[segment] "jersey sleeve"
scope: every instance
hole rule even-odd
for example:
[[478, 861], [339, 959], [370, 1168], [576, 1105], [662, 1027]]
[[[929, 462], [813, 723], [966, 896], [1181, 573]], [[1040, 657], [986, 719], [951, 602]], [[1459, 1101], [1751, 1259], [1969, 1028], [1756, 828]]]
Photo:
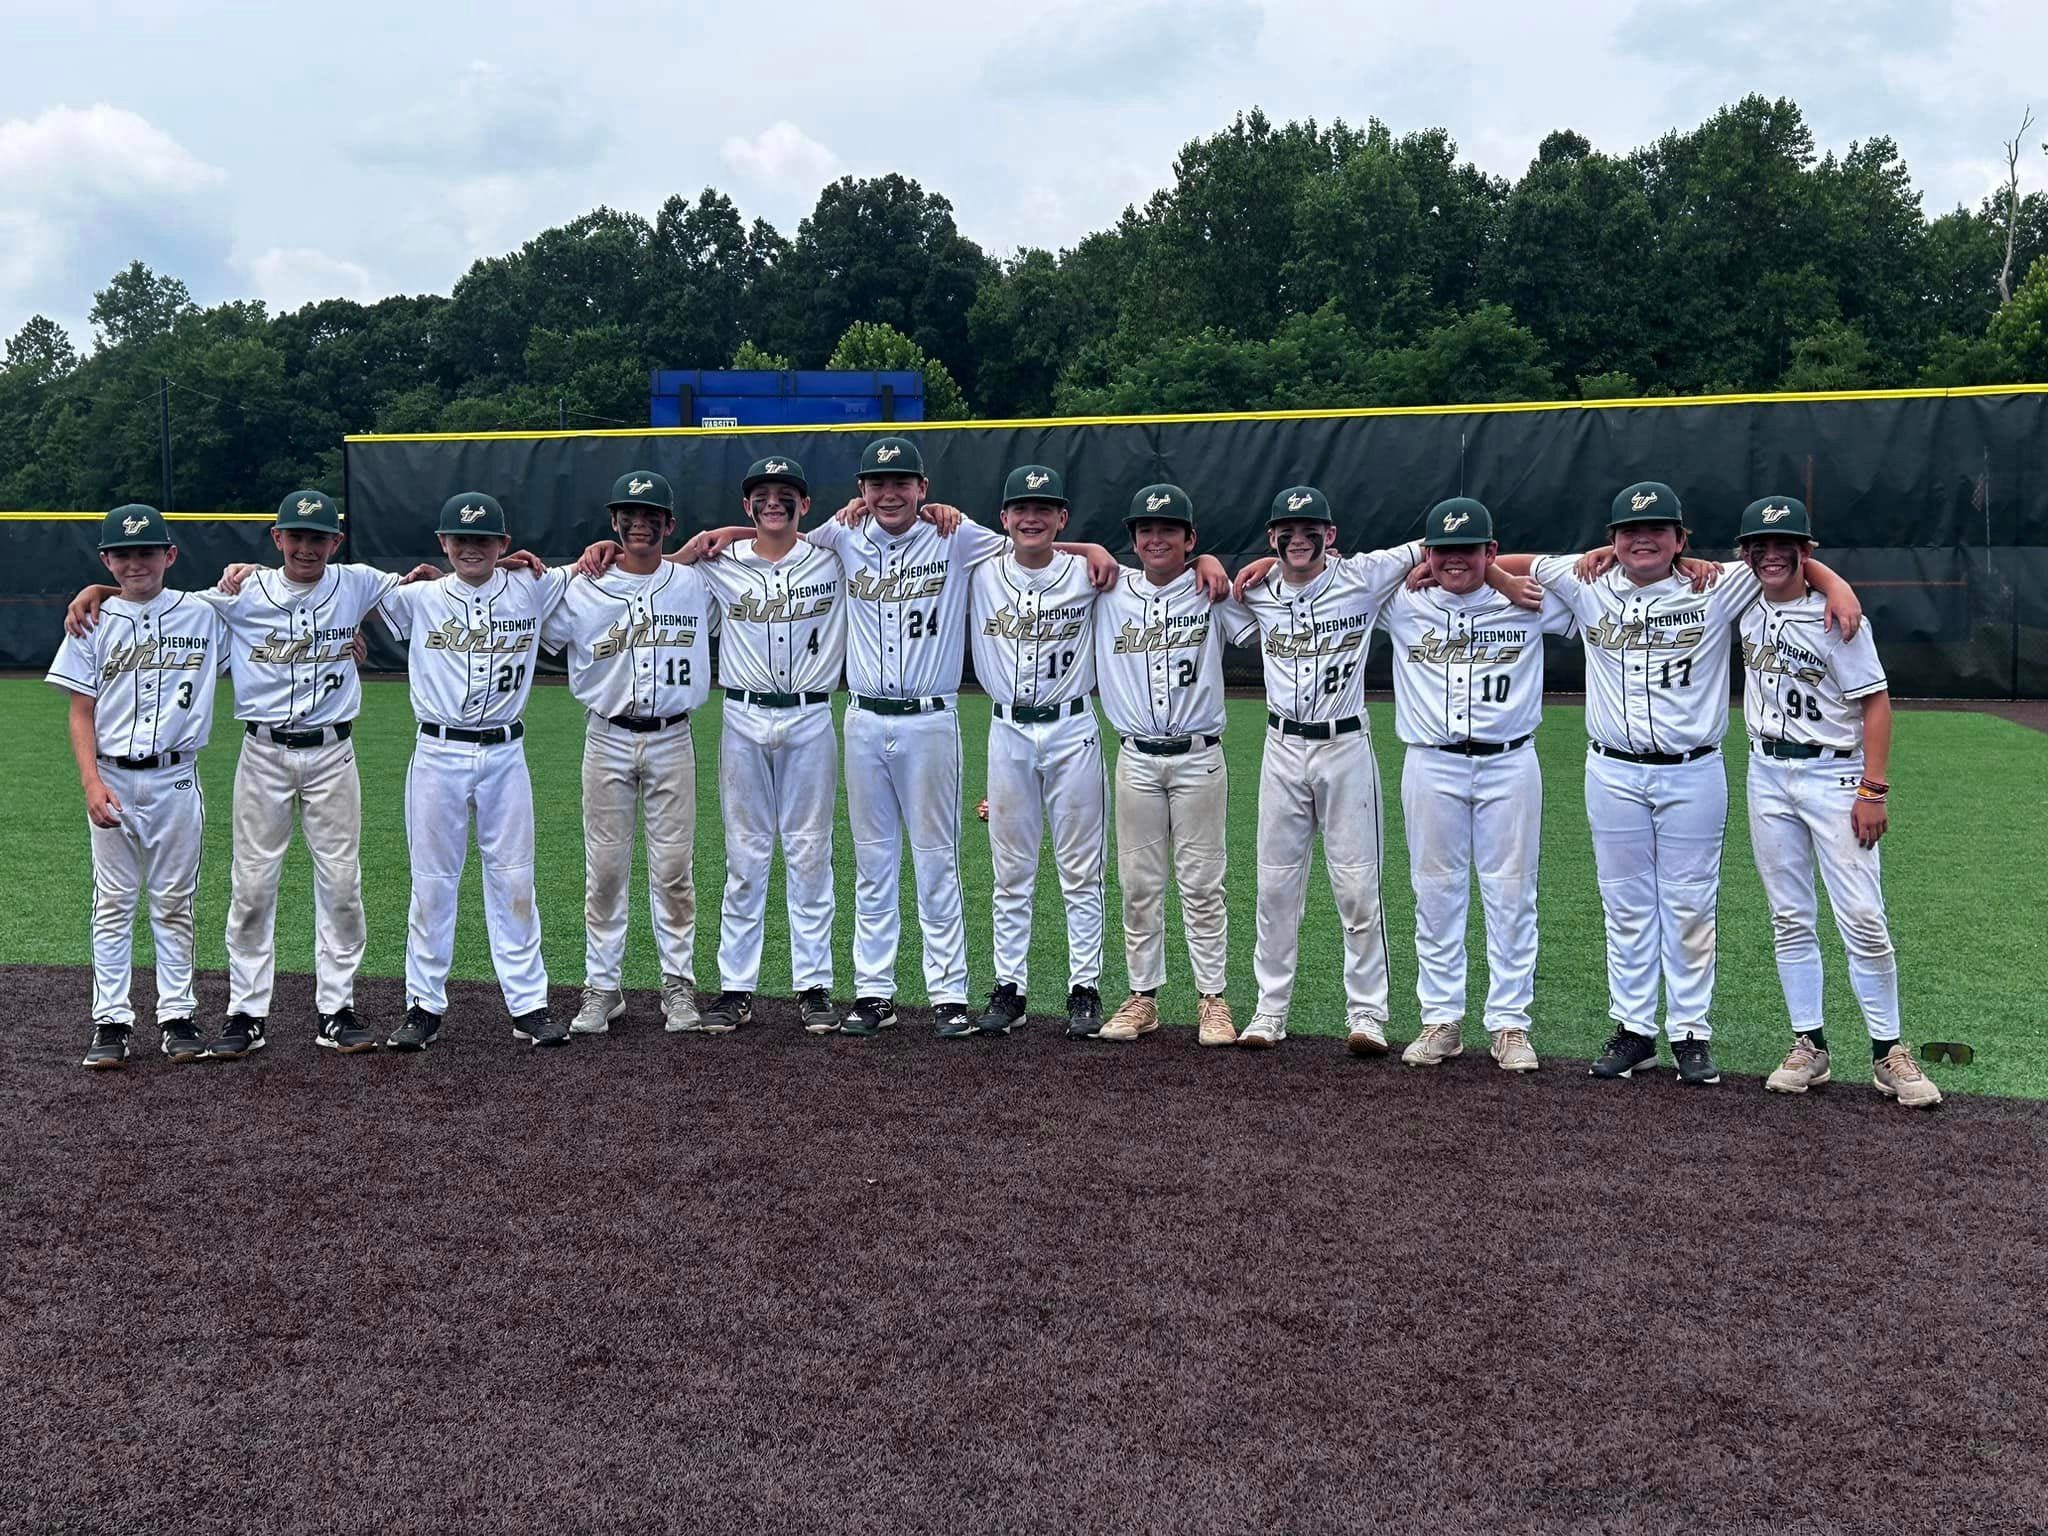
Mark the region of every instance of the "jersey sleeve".
[[1213, 621], [1220, 626], [1221, 634], [1227, 643], [1236, 646], [1247, 646], [1257, 639], [1258, 621], [1243, 603], [1232, 597], [1213, 603], [1212, 610]]
[[1008, 536], [964, 517], [949, 541], [959, 549], [957, 564], [972, 565], [1004, 551], [1009, 545]]
[[395, 637], [402, 641], [408, 638], [424, 594], [433, 588], [434, 582], [421, 581], [395, 586], [386, 593], [376, 607]]
[[349, 581], [352, 601], [358, 623], [372, 611], [399, 583], [399, 574], [384, 571], [368, 564], [356, 563], [341, 568], [345, 578]]
[[1855, 700], [1883, 691], [1888, 688], [1888, 680], [1877, 652], [1871, 625], [1866, 619], [1853, 638], [1845, 641], [1836, 636], [1830, 659], [1830, 669], [1845, 698]]
[[1574, 635], [1579, 627], [1578, 617], [1572, 605], [1559, 593], [1546, 585], [1538, 614], [1538, 626], [1542, 633], [1568, 637]]
[[572, 595], [579, 590], [572, 584], [561, 601], [543, 618], [539, 631], [539, 646], [543, 651], [556, 652], [566, 648], [574, 639], [574, 615], [575, 603]]
[[1420, 558], [1422, 547], [1419, 541], [1410, 542], [1374, 551], [1362, 552], [1346, 558], [1345, 563], [1367, 583], [1369, 594], [1377, 600], [1384, 602], [1400, 590], [1409, 573]]
[[1593, 597], [1593, 588], [1577, 576], [1575, 568], [1579, 556], [1571, 554], [1540, 555], [1531, 565], [1530, 575], [1545, 590], [1546, 598], [1554, 594], [1572, 613], [1581, 624], [1595, 616], [1588, 613]]
[[576, 571], [572, 565], [560, 565], [549, 568], [534, 579], [539, 587], [537, 595], [537, 614], [544, 621], [559, 611]]
[[91, 638], [77, 638], [66, 633], [62, 639], [45, 680], [64, 690], [91, 698], [98, 698], [98, 665]]
[[1709, 610], [1721, 622], [1733, 622], [1761, 596], [1760, 580], [1747, 564], [1741, 561], [1727, 561], [1720, 564], [1722, 577], [1709, 593]]
[[815, 527], [804, 531], [801, 537], [814, 546], [837, 553], [845, 544], [854, 530], [839, 522], [835, 514], [826, 518]]

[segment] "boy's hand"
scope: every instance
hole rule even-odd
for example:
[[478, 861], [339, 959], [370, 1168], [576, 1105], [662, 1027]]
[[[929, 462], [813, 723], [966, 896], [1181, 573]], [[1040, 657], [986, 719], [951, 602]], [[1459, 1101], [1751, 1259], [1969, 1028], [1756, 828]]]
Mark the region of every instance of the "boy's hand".
[[89, 818], [92, 824], [103, 829], [112, 829], [119, 826], [122, 807], [118, 799], [97, 776], [84, 786]]
[[868, 516], [863, 499], [856, 495], [840, 508], [834, 516], [836, 521], [849, 528], [858, 528]]
[[[1427, 560], [1418, 560], [1410, 569], [1404, 580], [1404, 588], [1409, 591], [1422, 591], [1439, 585]], [[1492, 572], [1490, 567], [1489, 578]]]
[[239, 562], [227, 566], [217, 584], [217, 590], [226, 595], [236, 595], [246, 580], [260, 569], [259, 565], [249, 562]]
[[1716, 585], [1724, 572], [1719, 563], [1688, 556], [1676, 561], [1677, 573], [1690, 581], [1692, 590], [1697, 593], [1706, 592]]
[[1843, 591], [1827, 599], [1823, 627], [1838, 630], [1844, 640], [1852, 639], [1860, 627], [1863, 615], [1861, 605], [1852, 592]]
[[85, 638], [97, 624], [105, 589], [94, 586], [83, 589], [67, 608], [64, 623], [65, 632], [74, 638]]
[[1231, 596], [1241, 601], [1246, 590], [1251, 586], [1263, 580], [1277, 562], [1273, 556], [1266, 556], [1251, 562], [1241, 569], [1232, 585]]
[[620, 545], [610, 540], [601, 540], [590, 545], [576, 563], [577, 572], [587, 577], [599, 577], [607, 572], [623, 552]]
[[1581, 584], [1596, 581], [1615, 565], [1617, 557], [1611, 545], [1590, 550], [1581, 556], [1574, 566], [1574, 575]]
[[1860, 846], [1866, 849], [1875, 848], [1888, 828], [1888, 814], [1885, 800], [1858, 797], [1852, 805], [1852, 827]]
[[503, 570], [526, 570], [537, 578], [545, 574], [547, 567], [538, 555], [526, 550], [514, 550], [509, 552], [496, 563], [497, 568]]
[[360, 669], [367, 661], [367, 640], [363, 627], [359, 625], [355, 632], [351, 644], [351, 654], [356, 664]]
[[920, 510], [919, 515], [921, 519], [932, 524], [941, 537], [951, 537], [957, 530], [964, 519], [964, 514], [956, 507], [949, 504], [927, 502]]
[[1540, 611], [1543, 599], [1543, 589], [1533, 577], [1513, 575], [1495, 566], [1489, 566], [1486, 583], [1516, 606], [1529, 611]]
[[1122, 574], [1120, 563], [1104, 548], [1093, 546], [1085, 556], [1091, 584], [1096, 591], [1110, 590], [1115, 586]]
[[1222, 563], [1210, 554], [1198, 555], [1193, 564], [1196, 586], [1213, 602], [1225, 600], [1231, 595], [1231, 584], [1229, 576]]
[[399, 584], [404, 585], [437, 579], [444, 573], [437, 567], [431, 564], [422, 562], [400, 577]]

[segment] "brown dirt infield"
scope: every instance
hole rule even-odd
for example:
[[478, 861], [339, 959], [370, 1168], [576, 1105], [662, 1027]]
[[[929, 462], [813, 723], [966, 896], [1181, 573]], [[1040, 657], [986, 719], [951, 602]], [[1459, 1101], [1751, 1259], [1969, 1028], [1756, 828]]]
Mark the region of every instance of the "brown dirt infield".
[[[1199, 1051], [1181, 1029], [1126, 1047], [1068, 1043], [1046, 1022], [1006, 1041], [938, 1042], [920, 1017], [877, 1042], [806, 1038], [783, 1005], [728, 1039], [663, 1036], [643, 995], [610, 1037], [539, 1053], [512, 1041], [496, 994], [461, 987], [444, 1042], [423, 1056], [336, 1058], [311, 1046], [305, 979], [282, 979], [271, 1048], [246, 1062], [173, 1067], [149, 1049], [121, 1073], [80, 1071], [82, 975], [0, 969], [0, 1212], [6, 1235], [0, 1529], [44, 1531], [855, 1530], [2042, 1530], [2048, 1521], [2040, 1286], [2048, 1223], [2040, 1176], [2048, 1106], [1956, 1097], [1935, 1115], [1897, 1111], [1859, 1084], [1783, 1099], [1744, 1079], [1688, 1092], [1671, 1078], [1598, 1085], [1565, 1061], [1512, 1081], [1477, 1052], [1435, 1073], [1349, 1059], [1335, 1040], [1301, 1037], [1270, 1053]], [[398, 988], [365, 984], [365, 1020], [392, 1023]]]

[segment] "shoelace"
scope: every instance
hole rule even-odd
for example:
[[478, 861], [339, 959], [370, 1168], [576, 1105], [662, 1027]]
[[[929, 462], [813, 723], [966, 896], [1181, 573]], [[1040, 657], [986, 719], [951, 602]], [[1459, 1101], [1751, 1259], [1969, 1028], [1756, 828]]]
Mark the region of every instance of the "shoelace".
[[1925, 1074], [1903, 1047], [1894, 1047], [1886, 1056], [1884, 1064], [1888, 1071], [1899, 1081], [1911, 1082], [1923, 1079]]
[[1800, 1036], [1796, 1040], [1783, 1065], [1784, 1070], [1797, 1071], [1805, 1071], [1819, 1061], [1821, 1054], [1804, 1036]]
[[1528, 1048], [1528, 1037], [1526, 1032], [1518, 1029], [1509, 1029], [1501, 1032], [1499, 1039], [1499, 1055], [1504, 1058], [1519, 1048]]
[[816, 1011], [830, 1007], [829, 1000], [824, 988], [814, 987], [805, 991], [802, 1000], [802, 1006], [805, 1011]]
[[1618, 1028], [1609, 1038], [1603, 1049], [1603, 1053], [1609, 1055], [1620, 1055], [1630, 1044], [1633, 1035], [1625, 1029]]
[[581, 1005], [579, 1011], [589, 1010], [595, 1005], [599, 1004], [605, 995], [603, 989], [586, 987], [582, 990]]

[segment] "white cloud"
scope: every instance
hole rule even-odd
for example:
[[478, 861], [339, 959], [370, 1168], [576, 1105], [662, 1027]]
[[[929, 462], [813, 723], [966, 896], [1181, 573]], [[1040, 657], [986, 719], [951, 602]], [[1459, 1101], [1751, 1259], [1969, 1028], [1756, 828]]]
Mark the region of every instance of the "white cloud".
[[758, 181], [775, 182], [795, 181], [806, 186], [818, 185], [832, 179], [839, 162], [832, 150], [806, 135], [794, 123], [781, 119], [750, 139], [736, 136], [726, 138], [720, 150], [722, 162], [736, 173]]
[[272, 247], [250, 256], [236, 256], [234, 265], [246, 276], [256, 296], [274, 312], [286, 312], [318, 300], [333, 298], [367, 300], [375, 291], [369, 270], [356, 262], [335, 258], [309, 247]]
[[540, 72], [499, 70], [487, 61], [476, 60], [429, 103], [370, 118], [354, 137], [357, 156], [370, 163], [426, 171], [432, 174], [484, 176], [585, 169], [597, 159], [614, 137], [593, 99], [574, 95], [560, 80]]
[[34, 118], [0, 121], [0, 193], [50, 206], [76, 206], [159, 197], [182, 198], [226, 182], [226, 173], [199, 160], [176, 141], [133, 112], [100, 103], [83, 110], [57, 105]]

